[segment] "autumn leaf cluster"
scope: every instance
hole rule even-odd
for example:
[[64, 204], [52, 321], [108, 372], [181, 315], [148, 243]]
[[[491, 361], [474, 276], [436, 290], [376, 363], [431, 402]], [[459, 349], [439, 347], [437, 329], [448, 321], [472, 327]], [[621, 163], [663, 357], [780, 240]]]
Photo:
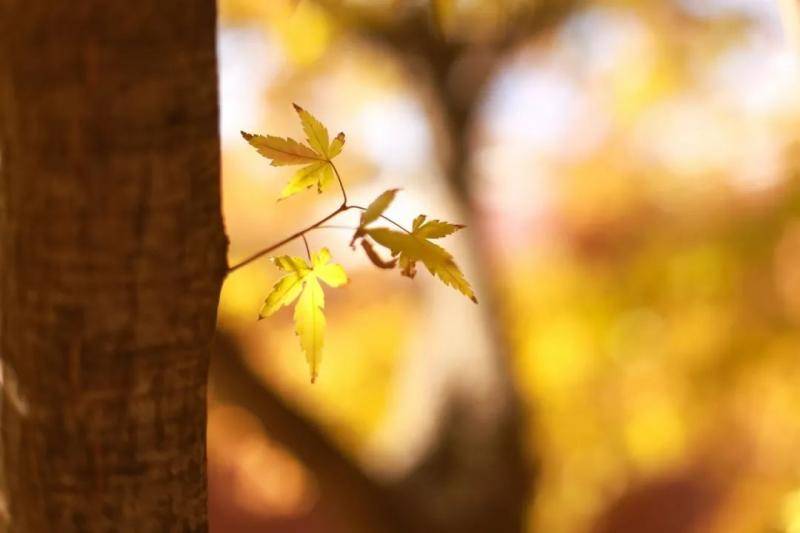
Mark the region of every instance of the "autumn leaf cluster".
[[[429, 220], [426, 215], [416, 216], [410, 230], [385, 215], [399, 190], [395, 189], [385, 191], [366, 207], [348, 204], [346, 190], [333, 161], [342, 151], [345, 144], [345, 133], [339, 133], [331, 140], [327, 128], [309, 112], [295, 105], [306, 139], [305, 143], [290, 138], [242, 132], [242, 137], [274, 166], [299, 166], [280, 194], [279, 200], [309, 189], [315, 189], [321, 193], [338, 181], [343, 197], [342, 205], [328, 216], [288, 239], [301, 238], [339, 214], [352, 209], [361, 210], [361, 217], [350, 241], [353, 248], [358, 243], [374, 266], [387, 270], [398, 267], [402, 275], [409, 278], [415, 278], [418, 263], [422, 263], [431, 274], [476, 303], [477, 299], [470, 285], [456, 264], [453, 256], [435, 241], [461, 230], [464, 226], [435, 219]], [[313, 254], [308, 249], [308, 260], [299, 257], [283, 256], [273, 257], [272, 261], [284, 274], [275, 284], [266, 299], [258, 317], [264, 318], [296, 301], [294, 312], [295, 331], [308, 361], [312, 382], [316, 380], [323, 349], [326, 323], [324, 313], [325, 297], [321, 282], [332, 288], [340, 287], [349, 281], [342, 266], [331, 262], [331, 255], [326, 247]], [[262, 252], [271, 252], [277, 245]]]

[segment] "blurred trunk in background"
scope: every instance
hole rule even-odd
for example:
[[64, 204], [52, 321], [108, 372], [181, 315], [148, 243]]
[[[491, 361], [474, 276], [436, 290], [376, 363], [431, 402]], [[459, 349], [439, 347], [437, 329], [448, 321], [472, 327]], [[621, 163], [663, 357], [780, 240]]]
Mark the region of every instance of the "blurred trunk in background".
[[226, 270], [225, 242], [220, 213], [217, 90], [215, 43], [215, 3], [209, 0], [144, 0], [133, 4], [95, 0], [76, 3], [0, 0], [0, 352], [2, 356], [2, 456], [4, 496], [0, 503], [4, 530], [23, 533], [86, 531], [206, 531], [205, 423], [207, 366], [220, 286]]
[[[581, 5], [581, 0], [546, 0], [518, 4], [489, 35], [472, 30], [450, 36], [439, 19], [449, 2], [395, 2], [388, 11], [386, 3], [316, 0], [312, 3], [344, 33], [386, 54], [411, 80], [436, 132], [432, 147], [444, 185], [427, 181], [419, 185], [429, 203], [437, 206], [437, 216], [469, 225], [471, 240], [450, 248], [482, 301], [478, 307], [457, 299], [432, 279], [422, 275], [414, 282], [423, 296], [411, 325], [411, 341], [402, 349], [383, 425], [376, 433], [368, 468], [331, 449], [336, 447], [317, 431], [314, 422], [296, 413], [270, 390], [258, 391], [246, 369], [220, 365], [227, 399], [244, 407], [262, 422], [270, 437], [294, 452], [317, 477], [321, 503], [351, 509], [347, 531], [354, 530], [353, 523], [378, 524], [388, 531], [434, 531], [438, 533], [520, 532], [526, 529], [529, 502], [536, 483], [536, 464], [525, 438], [527, 417], [514, 381], [503, 306], [496, 293], [497, 279], [490, 248], [481, 236], [486, 223], [471, 187], [474, 134], [488, 89], [513, 52], [535, 38], [542, 38]], [[334, 456], [339, 466], [334, 470], [320, 458]], [[342, 477], [348, 477], [351, 495], [340, 489]], [[233, 342], [218, 354], [223, 361], [226, 351], [232, 351]], [[356, 500], [367, 508], [359, 510], [347, 500]], [[373, 519], [377, 508], [381, 521]]]
[[[397, 499], [420, 515], [430, 531], [467, 533], [489, 531], [515, 532], [526, 530], [527, 507], [536, 483], [536, 459], [525, 453], [523, 408], [512, 373], [511, 351], [506, 338], [502, 304], [496, 293], [496, 274], [487, 242], [481, 237], [486, 222], [477, 211], [478, 202], [471, 188], [473, 131], [489, 86], [510, 54], [530, 40], [545, 35], [581, 5], [581, 0], [547, 0], [521, 4], [489, 38], [448, 35], [445, 19], [452, 2], [425, 2], [383, 19], [367, 8], [353, 7], [350, 16], [332, 7], [330, 0], [316, 0], [360, 36], [390, 50], [421, 87], [421, 96], [438, 133], [434, 152], [439, 155], [442, 174], [449, 187], [436, 204], [455, 206], [456, 212], [441, 215], [471, 226], [470, 240], [465, 247], [452, 249], [481, 298], [481, 306], [460, 308], [456, 317], [436, 283], [424, 284], [423, 312], [418, 320], [419, 338], [411, 344], [403, 360], [385, 431], [388, 436], [410, 435], [404, 453], [414, 459], [392, 485]], [[426, 413], [413, 419], [404, 412]], [[454, 333], [442, 339], [442, 330]]]

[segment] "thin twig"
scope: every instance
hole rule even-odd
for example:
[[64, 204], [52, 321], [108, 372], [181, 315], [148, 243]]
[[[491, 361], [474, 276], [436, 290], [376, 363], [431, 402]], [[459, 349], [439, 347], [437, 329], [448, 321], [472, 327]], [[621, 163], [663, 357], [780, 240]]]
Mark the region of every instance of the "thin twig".
[[342, 180], [337, 168], [333, 162], [329, 161], [330, 164], [334, 171], [336, 177], [338, 181], [343, 197], [343, 201], [342, 206], [347, 208], [347, 196], [345, 188]]
[[[328, 161], [334, 171], [342, 193], [343, 201], [340, 207], [322, 219], [280, 241], [261, 250], [232, 266], [227, 270], [229, 274], [245, 266], [267, 254], [296, 239], [302, 238], [304, 242], [309, 259], [311, 259], [310, 249], [305, 234], [313, 230], [322, 228], [324, 223], [330, 220], [340, 214], [351, 209], [357, 209], [365, 212], [367, 208], [360, 206], [347, 204], [347, 194], [340, 175], [335, 165], [330, 161]], [[380, 217], [397, 227], [406, 233], [410, 234], [413, 233], [400, 224], [386, 216], [380, 214]], [[344, 226], [337, 227], [343, 229], [358, 229], [356, 228], [348, 228]], [[326, 226], [333, 228], [337, 226]]]
[[[400, 224], [388, 217], [380, 214], [380, 218], [381, 218], [389, 222], [410, 235], [412, 232], [410, 231]], [[360, 206], [355, 205], [351, 205], [347, 207], [349, 208], [357, 209], [366, 212], [367, 208]]]
[[280, 247], [302, 236], [306, 233], [322, 225], [329, 220], [346, 211], [352, 208], [354, 208], [350, 206], [343, 205], [322, 219], [307, 227], [274, 244], [259, 251], [238, 263], [232, 266], [227, 270], [229, 274], [245, 266]]
[[329, 229], [339, 229], [344, 230], [357, 231], [358, 227], [342, 225], [324, 225], [318, 226], [312, 229], [314, 230]]

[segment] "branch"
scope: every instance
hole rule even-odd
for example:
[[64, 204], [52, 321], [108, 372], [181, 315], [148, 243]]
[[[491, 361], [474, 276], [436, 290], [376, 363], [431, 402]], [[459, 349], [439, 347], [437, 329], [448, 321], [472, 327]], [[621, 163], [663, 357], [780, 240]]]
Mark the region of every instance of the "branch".
[[347, 205], [347, 194], [342, 180], [338, 170], [334, 163], [329, 158], [327, 162], [333, 169], [342, 193], [343, 199], [342, 204], [334, 211], [322, 219], [282, 240], [259, 251], [238, 263], [228, 268], [227, 275], [247, 265], [265, 255], [283, 246], [296, 239], [303, 238], [310, 261], [311, 256], [305, 234], [317, 228], [342, 213], [351, 209], [365, 209], [360, 207]]
[[313, 230], [342, 213], [354, 207], [343, 204], [338, 208], [327, 216], [307, 227], [278, 242], [271, 245], [257, 252], [233, 266], [229, 267], [228, 274], [229, 274], [249, 264], [263, 256], [275, 250], [296, 239], [303, 237], [308, 232]]
[[[379, 217], [389, 222], [406, 233], [411, 234], [412, 232], [407, 229], [403, 226], [397, 222], [390, 218], [381, 214]], [[357, 209], [363, 211], [368, 210], [364, 206], [353, 205], [348, 208]]]

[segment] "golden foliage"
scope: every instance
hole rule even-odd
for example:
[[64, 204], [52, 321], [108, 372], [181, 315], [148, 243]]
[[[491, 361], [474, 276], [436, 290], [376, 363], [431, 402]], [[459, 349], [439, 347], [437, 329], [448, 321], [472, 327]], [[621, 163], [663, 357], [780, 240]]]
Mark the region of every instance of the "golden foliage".
[[272, 260], [278, 268], [287, 273], [275, 283], [262, 308], [259, 317], [264, 318], [271, 315], [284, 306], [289, 305], [297, 299], [294, 315], [296, 333], [299, 338], [310, 368], [312, 384], [316, 379], [323, 347], [326, 322], [323, 312], [325, 302], [320, 280], [334, 288], [344, 285], [348, 280], [346, 273], [340, 265], [329, 262], [331, 257], [327, 247], [312, 256], [311, 266], [302, 258], [286, 256], [277, 257]]
[[418, 215], [413, 222], [412, 230], [397, 231], [386, 228], [367, 228], [366, 226], [379, 219], [394, 199], [398, 190], [393, 189], [384, 192], [363, 211], [360, 223], [353, 237], [353, 242], [359, 238], [363, 239], [362, 246], [372, 263], [382, 268], [391, 268], [395, 265], [381, 260], [365, 237], [371, 237], [374, 241], [390, 250], [402, 269], [400, 274], [413, 279], [416, 274], [416, 264], [419, 260], [425, 265], [431, 274], [437, 276], [443, 283], [456, 289], [477, 304], [477, 298], [449, 252], [428, 240], [445, 237], [463, 228], [463, 225], [453, 224], [437, 220], [426, 221], [426, 215]]
[[[413, 278], [416, 274], [416, 262], [421, 261], [433, 275], [477, 303], [475, 294], [449, 252], [429, 240], [445, 237], [465, 227], [439, 220], [428, 220], [424, 214], [415, 218], [410, 232], [383, 214], [395, 198], [398, 189], [387, 190], [365, 208], [348, 204], [344, 185], [339, 178], [344, 202], [338, 209], [321, 220], [275, 245], [232, 267], [232, 271], [269, 252], [319, 227], [325, 222], [350, 209], [362, 209], [360, 222], [351, 240], [352, 247], [359, 238], [368, 259], [375, 265], [383, 269], [392, 269], [399, 264], [405, 277]], [[316, 379], [325, 334], [324, 295], [319, 279], [334, 288], [347, 282], [347, 277], [341, 266], [329, 263], [330, 253], [324, 248], [312, 257], [312, 266], [299, 257], [281, 256], [273, 259], [275, 265], [286, 273], [273, 287], [262, 307], [259, 318], [270, 316], [282, 307], [297, 301], [294, 314], [295, 330], [310, 367], [312, 384]], [[331, 160], [342, 152], [345, 141], [345, 133], [340, 133], [331, 141], [326, 126], [299, 105], [293, 104], [306, 136], [306, 144], [287, 138], [242, 133], [243, 138], [274, 166], [305, 165], [293, 177], [281, 193], [281, 199], [316, 185], [319, 192], [339, 174]], [[386, 228], [368, 228], [381, 217], [404, 231], [400, 232]], [[385, 262], [374, 249], [372, 241], [391, 251], [392, 259]]]
[[283, 190], [279, 199], [285, 198], [315, 186], [320, 194], [335, 178], [331, 160], [342, 152], [345, 141], [345, 133], [340, 133], [330, 142], [327, 128], [316, 118], [295, 103], [294, 107], [300, 118], [302, 126], [307, 138], [307, 145], [290, 138], [284, 138], [268, 135], [264, 136], [241, 132], [243, 138], [257, 150], [259, 154], [271, 160], [271, 166], [307, 165], [297, 171]]

